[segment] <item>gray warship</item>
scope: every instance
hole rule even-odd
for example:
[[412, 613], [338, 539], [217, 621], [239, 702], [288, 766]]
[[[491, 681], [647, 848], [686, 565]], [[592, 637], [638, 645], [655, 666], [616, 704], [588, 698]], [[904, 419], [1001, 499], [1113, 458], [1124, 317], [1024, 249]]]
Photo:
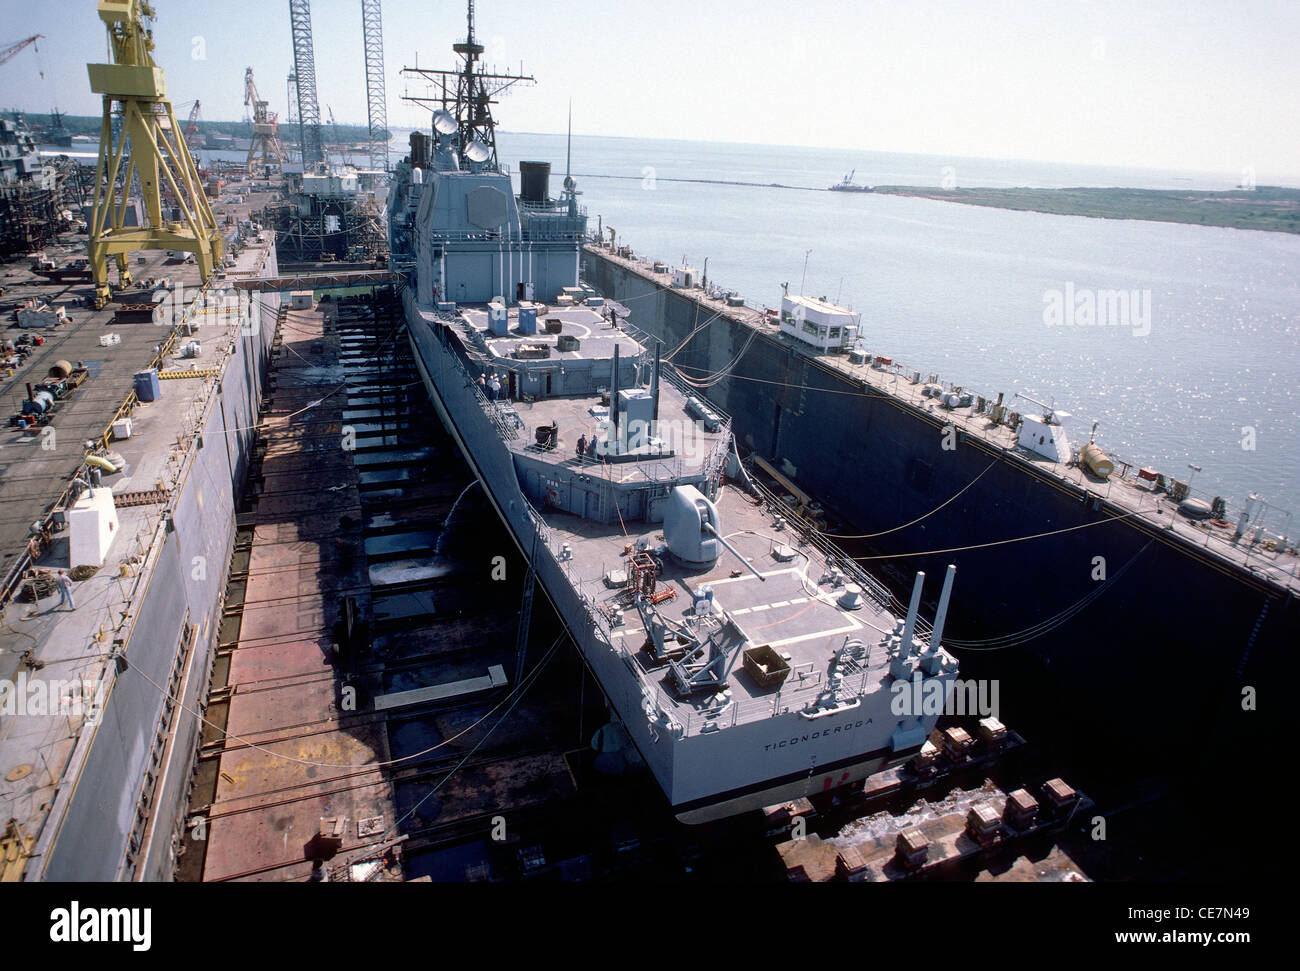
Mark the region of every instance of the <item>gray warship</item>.
[[605, 693], [610, 719], [592, 741], [615, 765], [647, 765], [680, 820], [700, 822], [851, 783], [910, 758], [923, 746], [939, 715], [934, 706], [909, 705], [908, 699], [947, 697], [956, 679], [957, 663], [942, 647], [942, 624], [954, 573], [949, 569], [933, 626], [919, 618], [921, 576], [908, 609], [836, 547], [792, 526], [785, 507], [748, 478], [737, 457], [730, 418], [659, 366], [659, 353], [625, 320], [626, 312], [578, 286], [579, 254], [588, 227], [575, 182], [567, 173], [558, 199], [549, 194], [549, 163], [521, 162], [519, 193], [497, 156], [492, 97], [519, 77], [487, 73], [480, 65], [471, 4], [467, 39], [453, 47], [461, 62], [455, 71], [420, 71], [433, 85], [431, 132], [411, 135], [411, 153], [397, 168], [387, 207], [393, 268], [405, 274], [404, 308], [414, 359], [434, 405], [553, 605]]

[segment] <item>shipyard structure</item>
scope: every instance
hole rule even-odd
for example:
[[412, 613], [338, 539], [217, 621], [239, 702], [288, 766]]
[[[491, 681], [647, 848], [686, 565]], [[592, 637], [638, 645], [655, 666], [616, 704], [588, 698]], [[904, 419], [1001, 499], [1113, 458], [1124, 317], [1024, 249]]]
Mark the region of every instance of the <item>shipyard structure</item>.
[[[91, 90], [103, 96], [103, 123], [83, 260], [67, 260], [83, 243], [51, 221], [49, 252], [36, 254], [31, 267], [5, 269], [5, 289], [23, 333], [2, 347], [0, 396], [12, 407], [4, 434], [7, 460], [0, 469], [0, 606], [5, 634], [0, 659], [0, 764], [5, 767], [6, 826], [0, 837], [0, 881], [168, 879], [176, 870], [202, 722], [200, 710], [221, 629], [225, 578], [236, 531], [236, 502], [250, 463], [278, 314], [278, 291], [258, 292], [278, 272], [272, 236], [253, 225], [241, 198], [220, 230], [166, 94], [164, 71], [152, 59], [152, 8], [135, 0], [101, 0], [98, 11], [107, 33], [109, 61], [87, 65]], [[31, 140], [10, 139], [19, 187], [46, 171], [30, 167]]]
[[324, 262], [362, 266], [377, 266], [386, 255], [386, 242], [383, 227], [383, 188], [375, 179], [351, 166], [317, 163], [309, 171], [288, 175], [284, 197], [269, 204], [261, 213], [262, 220], [276, 231], [278, 256], [286, 267]]
[[[269, 232], [242, 239], [232, 238], [229, 264], [202, 289], [197, 268], [156, 251], [135, 265], [142, 284], [102, 310], [77, 309], [56, 326], [57, 352], [39, 346], [5, 385], [5, 391], [27, 388], [61, 355], [91, 362], [64, 396], [33, 391], [34, 406], [9, 428], [8, 436], [56, 443], [47, 450], [33, 444], [3, 470], [4, 611], [14, 647], [0, 655], [0, 678], [25, 690], [6, 695], [0, 748], [10, 799], [5, 880], [168, 880], [174, 874], [202, 723], [198, 717], [221, 625], [226, 574], [236, 530], [236, 505], [249, 465], [279, 304], [276, 292], [240, 296], [234, 286], [276, 274], [275, 250]], [[74, 608], [49, 609], [58, 568], [75, 577]], [[22, 289], [44, 289], [46, 281], [35, 278]]]
[[16, 112], [11, 118], [0, 118], [0, 260], [7, 260], [39, 250], [61, 230], [70, 227], [74, 217], [72, 210], [79, 207], [82, 197], [80, 176], [76, 164], [66, 159], [43, 160], [22, 114]]

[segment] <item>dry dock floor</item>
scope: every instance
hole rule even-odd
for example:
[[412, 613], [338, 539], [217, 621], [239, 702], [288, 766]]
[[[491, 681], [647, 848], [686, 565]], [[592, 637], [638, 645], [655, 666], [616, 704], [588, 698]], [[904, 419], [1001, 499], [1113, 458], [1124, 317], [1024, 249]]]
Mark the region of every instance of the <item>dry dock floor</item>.
[[264, 487], [253, 520], [253, 538], [238, 641], [230, 655], [225, 742], [218, 766], [216, 795], [210, 809], [204, 880], [304, 880], [311, 875], [322, 818], [341, 818], [341, 855], [378, 843], [393, 824], [392, 788], [379, 765], [389, 757], [383, 723], [370, 716], [344, 710], [332, 660], [335, 625], [342, 595], [369, 596], [358, 566], [342, 567], [335, 539], [355, 544], [355, 525], [345, 530], [339, 520], [361, 518], [355, 468], [338, 444], [345, 398], [334, 392], [343, 382], [336, 340], [327, 335], [320, 311], [289, 311], [283, 330], [284, 350], [276, 364], [276, 386], [262, 424], [265, 429]]

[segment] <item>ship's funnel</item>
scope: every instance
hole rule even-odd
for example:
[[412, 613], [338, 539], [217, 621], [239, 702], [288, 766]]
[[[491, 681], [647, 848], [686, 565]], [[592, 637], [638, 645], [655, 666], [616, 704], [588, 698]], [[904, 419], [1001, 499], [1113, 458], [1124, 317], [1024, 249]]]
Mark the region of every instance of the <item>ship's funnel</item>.
[[549, 200], [549, 187], [550, 163], [537, 161], [521, 161], [519, 165], [521, 184], [521, 199], [526, 202], [544, 204]]
[[428, 135], [420, 132], [412, 132], [410, 136], [411, 164], [417, 171], [422, 168], [428, 167], [430, 162], [430, 154], [429, 147], [430, 139]]

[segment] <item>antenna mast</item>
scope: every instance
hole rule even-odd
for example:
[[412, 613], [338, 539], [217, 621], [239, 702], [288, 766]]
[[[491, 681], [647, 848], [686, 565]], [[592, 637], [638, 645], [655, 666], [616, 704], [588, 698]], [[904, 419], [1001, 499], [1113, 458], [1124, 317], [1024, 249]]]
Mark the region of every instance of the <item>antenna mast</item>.
[[453, 45], [453, 51], [461, 57], [463, 62], [459, 70], [432, 70], [420, 68], [403, 68], [403, 75], [418, 75], [431, 84], [433, 91], [427, 96], [403, 96], [406, 100], [445, 110], [456, 120], [457, 130], [452, 139], [454, 146], [462, 156], [491, 170], [498, 170], [499, 166], [495, 135], [495, 122], [491, 113], [491, 105], [498, 103], [498, 96], [516, 83], [532, 83], [536, 78], [520, 74], [488, 72], [478, 63], [484, 48], [475, 39], [474, 1], [467, 0], [467, 40]]

